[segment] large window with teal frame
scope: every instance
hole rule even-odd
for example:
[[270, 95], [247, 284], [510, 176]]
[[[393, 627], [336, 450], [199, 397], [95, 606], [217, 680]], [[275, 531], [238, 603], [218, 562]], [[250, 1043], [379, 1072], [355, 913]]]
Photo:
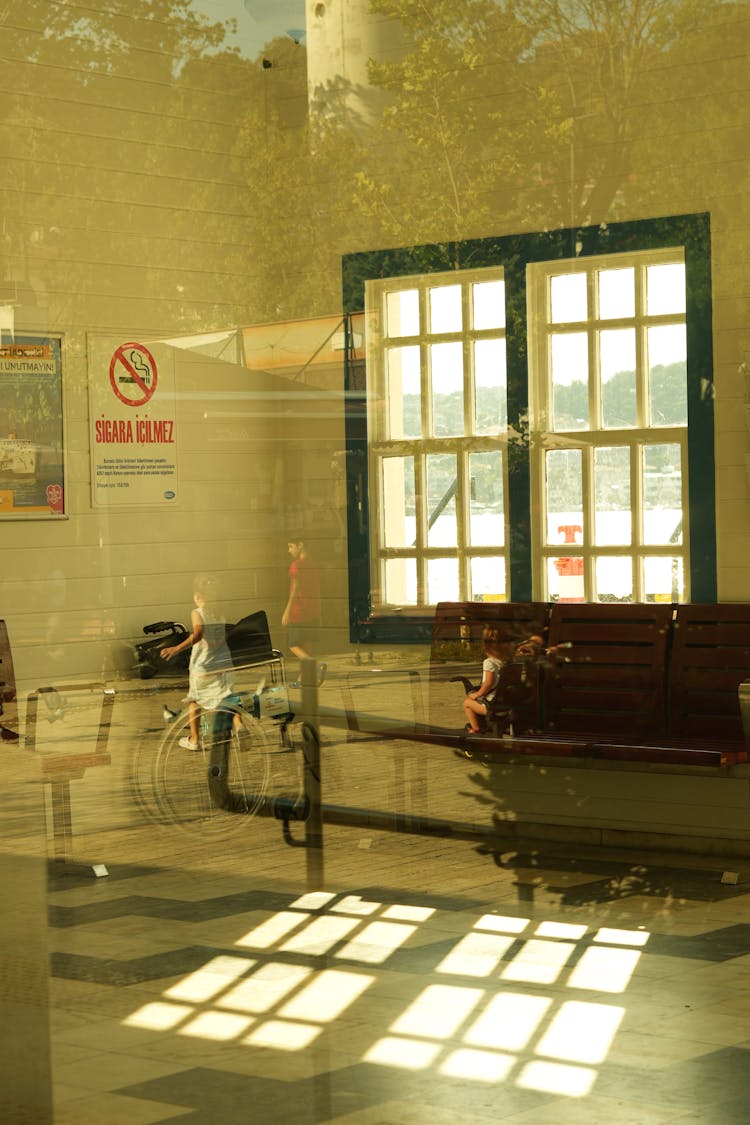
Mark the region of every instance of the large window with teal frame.
[[363, 619], [372, 641], [392, 636], [392, 622], [430, 614], [437, 600], [715, 601], [716, 594], [710, 256], [709, 216], [691, 215], [548, 233], [349, 255], [343, 262], [345, 312], [366, 312], [367, 365], [350, 364], [347, 371], [347, 452], [350, 607], [354, 638]]

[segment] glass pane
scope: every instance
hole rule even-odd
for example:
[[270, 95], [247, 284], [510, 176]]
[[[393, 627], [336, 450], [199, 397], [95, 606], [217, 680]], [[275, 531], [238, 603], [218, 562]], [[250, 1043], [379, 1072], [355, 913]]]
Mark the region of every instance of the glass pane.
[[587, 304], [587, 278], [585, 273], [568, 274], [551, 276], [550, 283], [551, 319], [553, 323], [566, 323], [586, 320], [588, 311]]
[[685, 282], [685, 268], [683, 263], [647, 266], [647, 315], [658, 315], [674, 313], [684, 313], [686, 309]]
[[670, 444], [644, 446], [643, 453], [643, 534], [645, 544], [681, 544], [683, 540], [682, 511], [682, 471], [680, 445]]
[[442, 558], [427, 560], [427, 601], [429, 605], [434, 605], [441, 601], [456, 601], [461, 600], [460, 596], [458, 562], [456, 558]]
[[457, 481], [457, 465], [455, 456], [448, 454], [435, 454], [426, 456], [427, 482], [427, 518], [428, 522], [427, 541], [430, 547], [450, 546], [455, 547], [457, 543], [456, 495]]
[[580, 450], [550, 450], [546, 456], [547, 544], [563, 542], [581, 542], [583, 523], [582, 490], [582, 456]]
[[461, 285], [448, 285], [429, 289], [430, 325], [430, 333], [437, 333], [460, 332], [462, 328], [462, 316]]
[[687, 424], [686, 328], [684, 324], [648, 328], [647, 333], [649, 371], [649, 397], [651, 426]]
[[479, 340], [474, 342], [475, 429], [476, 434], [494, 434], [507, 428], [506, 342], [504, 338]]
[[387, 293], [386, 298], [386, 336], [393, 337], [414, 336], [419, 334], [419, 295], [417, 289], [411, 289]]
[[469, 460], [470, 485], [469, 522], [469, 542], [474, 546], [504, 545], [505, 539], [503, 453], [498, 450], [471, 454]]
[[585, 600], [583, 561], [580, 557], [570, 556], [547, 559], [547, 571], [548, 599], [553, 601], [574, 602], [581, 602]]
[[584, 333], [552, 334], [551, 341], [552, 421], [552, 429], [556, 431], [588, 429], [589, 423], [588, 383], [588, 335]]
[[635, 315], [635, 291], [634, 282], [635, 274], [633, 268], [601, 270], [597, 273], [598, 282], [598, 314], [600, 319], [609, 319], [631, 317]]
[[634, 427], [637, 423], [636, 370], [636, 338], [634, 328], [633, 329], [605, 330], [599, 333], [599, 355], [601, 382], [601, 399], [602, 423], [604, 428], [617, 428]]
[[422, 437], [420, 373], [420, 349], [418, 345], [390, 348], [386, 352], [387, 384], [387, 436], [394, 439]]
[[685, 599], [683, 559], [676, 557], [646, 557], [643, 562], [645, 596], [647, 601], [664, 602], [677, 602]]
[[504, 557], [472, 558], [470, 563], [471, 589], [469, 593], [470, 601], [507, 601], [506, 576], [506, 566]]
[[632, 542], [630, 468], [630, 450], [626, 447], [596, 448], [594, 455], [594, 485], [595, 523], [594, 542], [598, 545], [626, 545]]
[[386, 560], [384, 567], [384, 602], [395, 605], [417, 605], [417, 583], [416, 560], [412, 558], [407, 559], [394, 559]]
[[441, 437], [462, 435], [464, 431], [463, 360], [463, 345], [459, 342], [430, 345], [430, 367], [432, 390], [433, 431], [435, 436]]
[[473, 329], [478, 330], [501, 328], [505, 326], [505, 285], [504, 280], [494, 280], [496, 281], [476, 283], [472, 285], [473, 321]]
[[382, 459], [383, 519], [383, 542], [385, 547], [398, 549], [413, 545], [416, 533], [414, 461], [412, 457], [387, 457]]
[[628, 557], [601, 557], [596, 560], [595, 566], [596, 586], [596, 600], [600, 602], [628, 602], [633, 601], [633, 568], [632, 559]]

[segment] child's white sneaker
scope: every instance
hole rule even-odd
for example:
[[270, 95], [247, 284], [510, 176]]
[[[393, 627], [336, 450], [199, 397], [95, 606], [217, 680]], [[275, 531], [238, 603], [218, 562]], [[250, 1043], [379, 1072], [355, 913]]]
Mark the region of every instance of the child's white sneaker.
[[199, 743], [192, 740], [186, 735], [179, 740], [178, 745], [186, 750], [195, 751], [199, 749]]

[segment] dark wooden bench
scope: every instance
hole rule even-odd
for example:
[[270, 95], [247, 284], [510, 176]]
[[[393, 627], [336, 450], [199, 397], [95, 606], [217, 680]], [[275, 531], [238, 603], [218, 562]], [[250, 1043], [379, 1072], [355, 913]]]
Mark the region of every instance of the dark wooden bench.
[[[525, 682], [534, 684], [534, 697], [520, 709], [514, 707], [512, 674], [507, 726], [502, 735], [491, 724], [487, 735], [467, 740], [471, 753], [537, 754], [710, 767], [724, 766], [748, 761], [748, 744], [743, 727], [739, 695], [740, 684], [750, 677], [750, 604], [691, 605], [600, 603], [508, 604], [440, 603], [436, 609], [433, 631], [431, 681], [438, 686], [461, 675], [461, 666], [474, 663], [473, 676], [478, 676], [482, 658], [481, 632], [487, 622], [497, 625], [510, 644], [526, 635], [539, 632], [548, 646], [570, 645], [537, 662], [534, 673]], [[495, 704], [502, 714], [502, 698]]]
[[17, 742], [19, 738], [17, 730], [16, 687], [12, 656], [9, 637], [6, 623], [4, 619], [0, 619], [0, 737], [3, 742]]

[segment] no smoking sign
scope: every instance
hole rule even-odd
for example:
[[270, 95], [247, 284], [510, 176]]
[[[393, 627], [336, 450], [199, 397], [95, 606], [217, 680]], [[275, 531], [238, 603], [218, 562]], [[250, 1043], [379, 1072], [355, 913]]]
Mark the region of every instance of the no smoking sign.
[[110, 382], [115, 395], [126, 405], [132, 407], [141, 407], [149, 401], [155, 392], [157, 381], [157, 367], [153, 355], [143, 345], [133, 342], [119, 345], [112, 356], [109, 371]]

